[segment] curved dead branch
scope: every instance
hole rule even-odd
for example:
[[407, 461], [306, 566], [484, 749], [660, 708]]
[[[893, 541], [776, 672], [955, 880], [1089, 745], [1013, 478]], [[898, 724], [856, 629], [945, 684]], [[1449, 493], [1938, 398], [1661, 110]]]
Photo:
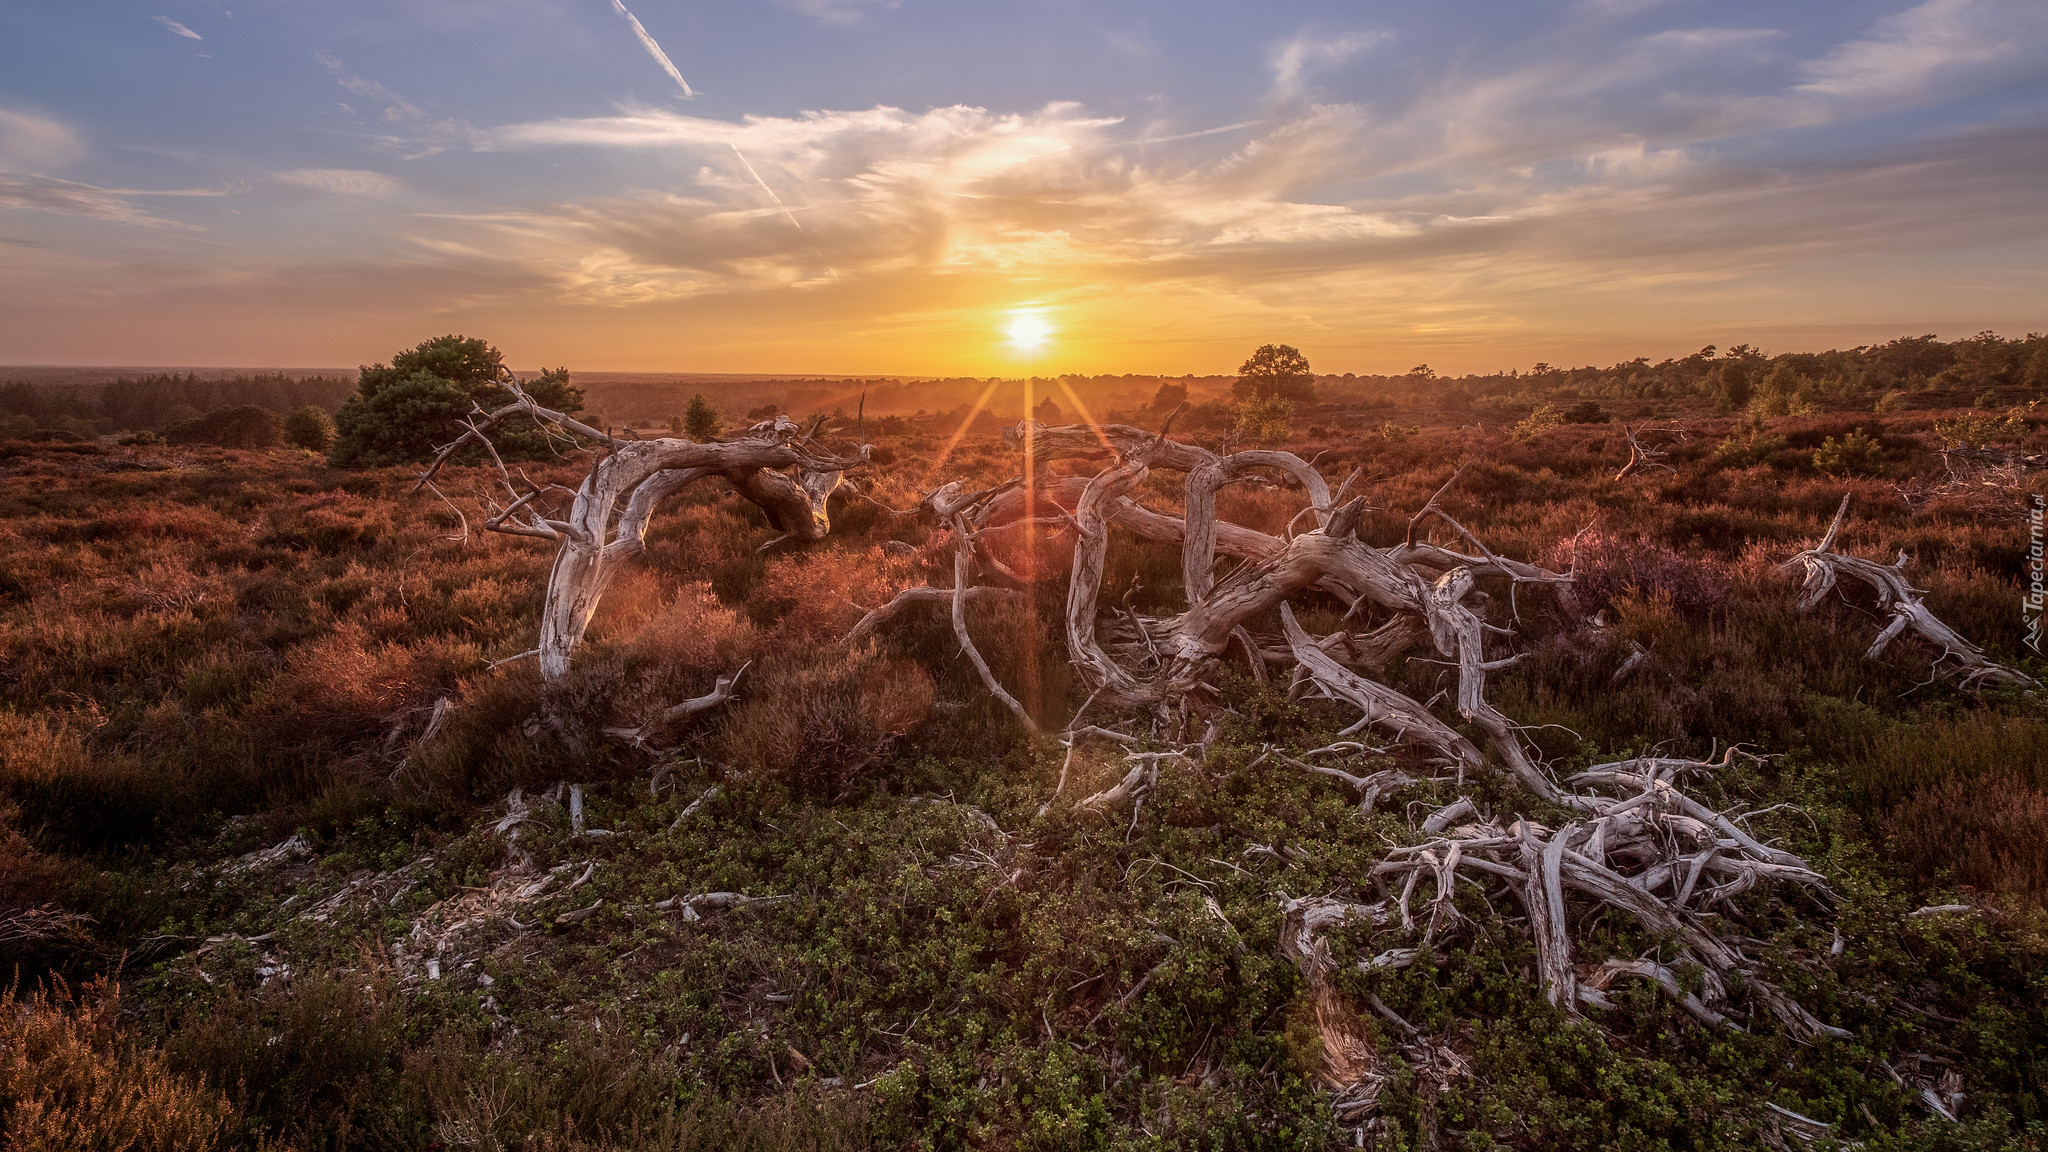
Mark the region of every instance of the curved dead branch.
[[1879, 608], [1892, 618], [1866, 651], [1866, 658], [1877, 658], [1896, 636], [1909, 629], [1939, 649], [1936, 666], [1951, 660], [1967, 686], [1990, 683], [2033, 688], [2034, 678], [1993, 660], [1980, 649], [1932, 614], [1922, 601], [1923, 592], [1910, 586], [1903, 573], [1912, 558], [1902, 550], [1893, 565], [1883, 565], [1833, 551], [1852, 498], [1845, 493], [1831, 524], [1821, 542], [1778, 565], [1780, 571], [1802, 570], [1804, 578], [1798, 608], [1802, 612], [1811, 610], [1833, 590], [1842, 575], [1862, 582], [1876, 593]]
[[1643, 441], [1642, 436], [1652, 430], [1647, 424], [1633, 429], [1625, 421], [1620, 425], [1630, 449], [1630, 460], [1616, 473], [1615, 480], [1619, 481], [1643, 471], [1660, 470], [1675, 474], [1676, 469], [1663, 461], [1669, 450], [1652, 447]]
[[718, 677], [712, 690], [705, 695], [688, 699], [664, 709], [637, 727], [630, 728], [616, 727], [603, 729], [604, 734], [644, 749], [652, 747], [654, 738], [691, 718], [722, 705], [733, 697], [736, 684], [751, 666], [750, 660], [728, 676]]
[[[846, 470], [867, 461], [866, 447], [849, 459], [827, 452], [785, 416], [755, 425], [734, 440], [699, 443], [674, 438], [623, 440], [537, 403], [510, 378], [502, 382], [514, 399], [492, 412], [475, 411], [461, 436], [442, 447], [418, 477], [418, 486], [426, 486], [440, 469], [469, 445], [481, 446], [494, 464], [507, 499], [484, 524], [489, 530], [555, 541], [559, 547], [549, 579], [537, 650], [542, 681], [552, 683], [564, 676], [599, 601], [621, 563], [642, 554], [648, 522], [663, 499], [700, 480], [718, 476], [762, 510], [783, 539], [818, 540], [830, 532], [827, 504]], [[493, 447], [490, 433], [510, 418], [523, 415], [591, 457], [589, 469], [575, 490], [526, 482], [524, 492]], [[567, 511], [550, 516], [548, 501], [559, 493], [570, 497]]]

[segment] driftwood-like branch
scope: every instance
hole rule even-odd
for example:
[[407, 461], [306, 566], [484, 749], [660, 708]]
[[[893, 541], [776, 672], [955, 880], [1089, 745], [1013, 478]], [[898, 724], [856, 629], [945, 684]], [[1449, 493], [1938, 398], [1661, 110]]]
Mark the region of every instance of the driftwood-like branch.
[[1675, 474], [1675, 468], [1663, 461], [1669, 450], [1653, 448], [1643, 441], [1639, 433], [1648, 433], [1648, 425], [1633, 429], [1624, 421], [1621, 426], [1630, 450], [1630, 460], [1616, 473], [1615, 480], [1619, 481], [1639, 472], [1658, 469]]
[[965, 607], [973, 585], [974, 539], [968, 520], [969, 513], [985, 504], [998, 490], [964, 493], [958, 481], [948, 483], [932, 493], [926, 500], [936, 513], [940, 523], [951, 527], [955, 534], [953, 586], [950, 592], [952, 626], [961, 649], [969, 658], [986, 687], [1018, 720], [1032, 736], [1042, 735], [1041, 729], [1020, 702], [1004, 688], [974, 642], [967, 626]]
[[[1707, 915], [1715, 906], [1764, 882], [1790, 882], [1826, 895], [1825, 881], [1799, 857], [1761, 844], [1727, 817], [1683, 794], [1668, 777], [1713, 770], [1706, 762], [1646, 758], [1595, 767], [1572, 778], [1571, 784], [1616, 788], [1623, 795], [1563, 794], [1558, 799], [1585, 814], [1554, 831], [1525, 819], [1505, 824], [1478, 820], [1450, 828], [1477, 810], [1464, 798], [1423, 822], [1424, 842], [1394, 849], [1371, 873], [1383, 893], [1399, 880], [1399, 897], [1389, 895], [1384, 922], [1422, 931], [1423, 943], [1464, 919], [1449, 904], [1462, 871], [1494, 884], [1505, 878], [1524, 908], [1546, 997], [1564, 1011], [1608, 1006], [1604, 990], [1620, 975], [1650, 979], [1706, 1024], [1733, 1027], [1718, 1007], [1737, 980], [1799, 1040], [1849, 1035], [1820, 1021], [1760, 976], [1740, 946], [1718, 935]], [[1574, 926], [1591, 918], [1573, 915], [1572, 904], [1586, 902], [1624, 912], [1677, 950], [1657, 960], [1611, 961], [1587, 970], [1574, 965]], [[1699, 965], [1704, 974], [1699, 992], [1685, 993], [1674, 972], [1688, 962]], [[1428, 898], [1427, 926], [1418, 925], [1413, 906], [1418, 897]]]
[[1299, 625], [1290, 607], [1282, 604], [1281, 613], [1285, 634], [1296, 659], [1328, 696], [1357, 706], [1364, 716], [1343, 734], [1374, 726], [1405, 741], [1422, 744], [1466, 771], [1483, 772], [1488, 768], [1482, 753], [1472, 742], [1428, 712], [1420, 703], [1391, 688], [1356, 675], [1327, 655]]
[[1779, 564], [1779, 571], [1803, 570], [1803, 585], [1798, 609], [1809, 612], [1836, 587], [1838, 578], [1846, 576], [1864, 583], [1876, 593], [1879, 608], [1889, 612], [1891, 619], [1866, 652], [1866, 658], [1877, 658], [1899, 634], [1909, 629], [1940, 650], [1936, 665], [1952, 659], [1965, 684], [1993, 683], [2032, 688], [2036, 682], [2024, 673], [1990, 659], [1983, 651], [1932, 614], [1920, 599], [1925, 593], [1912, 587], [1903, 576], [1911, 557], [1902, 551], [1894, 565], [1884, 565], [1839, 553], [1834, 548], [1852, 499], [1845, 493], [1829, 528], [1820, 543]]
[[[469, 418], [462, 435], [441, 448], [417, 478], [421, 487], [461, 451], [473, 444], [483, 447], [495, 465], [510, 501], [485, 523], [490, 530], [556, 541], [559, 549], [550, 576], [537, 648], [542, 679], [551, 684], [565, 675], [591, 617], [620, 564], [642, 553], [646, 528], [660, 501], [691, 484], [716, 475], [764, 511], [772, 526], [789, 538], [816, 541], [830, 532], [827, 502], [847, 469], [867, 460], [867, 449], [850, 458], [838, 457], [813, 443], [787, 417], [757, 424], [735, 440], [704, 443], [668, 438], [645, 440], [618, 438], [537, 403], [512, 380], [505, 381], [513, 402]], [[504, 421], [522, 415], [592, 448], [590, 469], [574, 491], [530, 485], [520, 494], [489, 436]], [[554, 491], [568, 492], [571, 506], [565, 515], [550, 518], [539, 511], [540, 501]]]
[[1025, 594], [1017, 590], [985, 585], [975, 585], [958, 592], [954, 589], [923, 586], [906, 589], [884, 604], [867, 612], [848, 634], [844, 641], [848, 647], [856, 647], [890, 624], [911, 606], [926, 603], [951, 603], [958, 597], [970, 602], [987, 601], [1022, 602]]
[[728, 676], [718, 677], [712, 690], [705, 695], [688, 699], [664, 709], [636, 728], [604, 728], [604, 734], [642, 748], [650, 747], [653, 738], [681, 723], [721, 705], [731, 699], [738, 681], [751, 666], [751, 660]]

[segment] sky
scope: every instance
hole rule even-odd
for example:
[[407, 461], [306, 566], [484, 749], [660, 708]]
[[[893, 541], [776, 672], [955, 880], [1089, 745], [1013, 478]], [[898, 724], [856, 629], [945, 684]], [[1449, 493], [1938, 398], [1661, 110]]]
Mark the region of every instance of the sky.
[[356, 365], [446, 331], [491, 339], [515, 366], [630, 371], [976, 375], [1229, 372], [1260, 343], [1295, 344], [1320, 372], [1481, 371], [1681, 355], [1709, 342], [1814, 351], [1921, 333], [2048, 330], [2048, 4], [2038, 0], [1716, 3], [1699, 0], [1442, 0], [1407, 2], [1121, 0], [161, 0], [66, 4], [0, 0], [0, 364]]

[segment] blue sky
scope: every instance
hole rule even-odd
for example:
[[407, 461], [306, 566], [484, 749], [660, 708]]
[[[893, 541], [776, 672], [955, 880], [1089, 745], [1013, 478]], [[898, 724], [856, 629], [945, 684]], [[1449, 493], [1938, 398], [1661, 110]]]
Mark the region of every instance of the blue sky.
[[[611, 369], [846, 372], [1227, 371], [1252, 343], [1295, 342], [1324, 370], [1476, 369], [1671, 354], [1711, 341], [1807, 349], [1914, 332], [2048, 329], [2048, 11], [2040, 0], [1771, 4], [1587, 0], [1576, 3], [1257, 4], [763, 0], [428, 0], [322, 5], [284, 0], [0, 6], [0, 363], [351, 364], [449, 329], [488, 336], [516, 361]], [[1046, 318], [1056, 338], [1027, 366], [1000, 338], [1020, 310]]]

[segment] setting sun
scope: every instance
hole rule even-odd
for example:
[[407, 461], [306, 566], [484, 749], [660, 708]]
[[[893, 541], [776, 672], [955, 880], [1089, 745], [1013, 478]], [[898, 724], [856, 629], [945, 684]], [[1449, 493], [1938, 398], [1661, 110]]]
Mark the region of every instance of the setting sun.
[[1051, 337], [1052, 329], [1045, 317], [1037, 311], [1020, 311], [1013, 315], [1006, 329], [1008, 340], [1013, 351], [1027, 355], [1041, 351]]

